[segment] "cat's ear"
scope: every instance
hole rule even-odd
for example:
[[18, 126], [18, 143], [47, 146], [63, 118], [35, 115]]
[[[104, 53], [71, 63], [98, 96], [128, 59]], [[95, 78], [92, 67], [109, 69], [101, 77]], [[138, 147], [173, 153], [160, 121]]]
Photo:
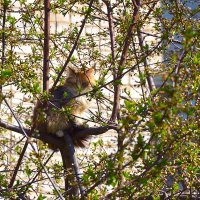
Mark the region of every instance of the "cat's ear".
[[69, 76], [74, 76], [76, 73], [76, 71], [72, 68], [69, 67], [68, 70]]
[[88, 76], [94, 75], [94, 68], [91, 68], [87, 69], [85, 73], [86, 73], [87, 77]]

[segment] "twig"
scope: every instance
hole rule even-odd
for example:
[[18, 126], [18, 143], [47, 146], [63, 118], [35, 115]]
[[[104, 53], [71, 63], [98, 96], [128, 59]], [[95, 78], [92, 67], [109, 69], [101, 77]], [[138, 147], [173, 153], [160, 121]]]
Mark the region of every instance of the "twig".
[[159, 1], [159, 0], [154, 1], [156, 2], [151, 2], [154, 4], [150, 7], [149, 8], [149, 9], [146, 15], [144, 16], [143, 21], [145, 21], [151, 13], [156, 5]]
[[13, 185], [16, 178], [16, 176], [20, 166], [25, 153], [29, 142], [29, 137], [26, 133], [17, 117], [16, 116], [14, 112], [8, 103], [5, 97], [4, 100], [4, 101], [7, 106], [11, 112], [13, 116], [17, 122], [20, 128], [27, 139], [22, 151], [19, 158], [16, 166], [11, 179], [10, 183], [8, 187], [11, 188], [12, 188]]
[[[144, 68], [147, 79], [147, 81], [150, 93], [154, 90], [152, 89], [155, 89], [153, 79], [151, 75], [148, 70], [148, 66], [147, 57], [145, 57], [144, 60]], [[144, 50], [143, 43], [143, 38], [141, 33], [138, 29], [137, 31], [139, 43], [140, 48], [143, 54], [146, 55], [146, 51]]]
[[40, 162], [41, 165], [45, 172], [45, 173], [53, 186], [61, 200], [64, 200], [64, 198], [60, 192], [57, 188], [54, 182], [50, 176], [49, 175], [44, 165]]
[[185, 50], [183, 50], [180, 56], [180, 58], [175, 68], [174, 75], [176, 79], [175, 80], [173, 83], [174, 88], [175, 87], [177, 83], [178, 76], [181, 66], [181, 64], [186, 55], [187, 51]]
[[18, 160], [17, 164], [12, 175], [12, 177], [9, 184], [8, 188], [12, 188], [16, 178], [17, 174], [19, 170], [19, 168], [20, 166], [25, 153], [28, 145], [29, 144], [29, 140], [27, 139], [22, 151], [21, 150], [20, 156]]
[[28, 139], [29, 137], [24, 129], [21, 124], [14, 112], [13, 110], [8, 103], [6, 99], [7, 98], [3, 98], [4, 101], [7, 106], [12, 114], [18, 125], [24, 136]]
[[[41, 173], [42, 169], [41, 167], [37, 172], [36, 174], [30, 182], [25, 185], [23, 185], [23, 189], [25, 186], [28, 186], [32, 185], [35, 181], [38, 175]], [[49, 161], [51, 157], [52, 157], [55, 152], [52, 152], [51, 154], [44, 164], [45, 166]], [[25, 194], [28, 189], [28, 187], [23, 191], [23, 194]]]
[[[2, 30], [2, 35], [1, 33], [2, 39], [2, 54], [1, 59], [2, 69], [4, 68], [5, 58], [5, 48], [6, 44], [5, 31], [6, 15], [6, 13], [7, 7], [5, 2], [4, 1], [3, 8], [3, 15]], [[2, 85], [0, 83], [0, 96], [1, 98], [2, 89]], [[2, 99], [0, 98], [0, 107], [1, 105]]]
[[[172, 71], [168, 74], [167, 78], [163, 81], [162, 85], [157, 89], [156, 93], [154, 93], [153, 97], [155, 97], [163, 87], [169, 79], [174, 72], [176, 76], [177, 75], [180, 69], [180, 66], [182, 62], [186, 55], [187, 52], [184, 48], [181, 54], [180, 58], [177, 64]], [[175, 84], [172, 85], [175, 86]]]

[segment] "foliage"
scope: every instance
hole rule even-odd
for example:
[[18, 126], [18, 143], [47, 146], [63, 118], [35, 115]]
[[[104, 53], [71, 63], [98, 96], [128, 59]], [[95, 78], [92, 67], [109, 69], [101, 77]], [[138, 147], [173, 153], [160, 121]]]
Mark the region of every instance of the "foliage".
[[[80, 167], [81, 184], [84, 188], [84, 194], [86, 199], [135, 199], [151, 197], [155, 199], [177, 199], [184, 193], [190, 198], [195, 198], [199, 195], [200, 137], [199, 107], [200, 81], [200, 31], [199, 19], [200, 15], [198, 3], [187, 0], [178, 1], [162, 0], [147, 1], [131, 0], [111, 2], [106, 0], [100, 1], [75, 1], [51, 0], [50, 5], [51, 19], [49, 56], [50, 72], [50, 86], [54, 85], [57, 80], [62, 84], [65, 78], [68, 67], [85, 69], [93, 66], [99, 75], [92, 91], [86, 94], [96, 107], [92, 109], [87, 119], [91, 126], [105, 127], [114, 124], [118, 128], [110, 132], [101, 134], [102, 140], [97, 140], [97, 136], [93, 133], [94, 140], [84, 149], [77, 149], [77, 156]], [[41, 140], [36, 131], [29, 140], [20, 125], [27, 131], [32, 127], [32, 109], [36, 100], [42, 98], [48, 101], [48, 93], [42, 89], [42, 83], [46, 81], [42, 76], [45, 72], [43, 64], [44, 38], [44, 4], [40, 1], [31, 1], [21, 0], [15, 1], [1, 0], [1, 11], [0, 32], [1, 38], [0, 91], [1, 113], [0, 124], [1, 128], [0, 155], [0, 196], [6, 199], [13, 199], [30, 197], [39, 200], [43, 199], [68, 197], [64, 182], [65, 176], [76, 175], [71, 171], [64, 172], [63, 167], [64, 160], [61, 159], [59, 152], [53, 153]], [[18, 133], [10, 132], [10, 124], [16, 124]], [[80, 194], [72, 198], [81, 199]], [[18, 175], [13, 179], [15, 171]], [[58, 75], [63, 70], [65, 74]]]

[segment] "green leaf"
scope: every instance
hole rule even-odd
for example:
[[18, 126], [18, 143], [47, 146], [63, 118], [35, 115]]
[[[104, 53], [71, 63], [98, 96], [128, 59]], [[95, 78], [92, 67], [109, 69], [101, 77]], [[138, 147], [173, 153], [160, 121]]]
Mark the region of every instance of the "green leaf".
[[29, 177], [31, 175], [32, 171], [27, 164], [25, 168], [25, 172]]
[[121, 79], [117, 80], [115, 80], [114, 83], [116, 85], [121, 85], [122, 83], [121, 84]]
[[33, 84], [34, 93], [36, 93], [36, 94], [40, 92], [41, 91], [40, 84], [41, 83], [37, 82]]
[[11, 16], [9, 16], [8, 15], [7, 20], [12, 26], [15, 24], [16, 20], [16, 18]]
[[111, 175], [108, 177], [107, 184], [112, 186], [115, 187], [118, 182], [116, 176], [112, 175]]
[[179, 190], [179, 184], [178, 183], [174, 183], [173, 188], [173, 189], [175, 192]]
[[4, 0], [3, 4], [7, 7], [9, 6], [9, 4], [13, 1], [9, 0]]
[[137, 142], [139, 142], [137, 144], [141, 147], [143, 147], [144, 143], [144, 138], [140, 133], [137, 138]]
[[163, 115], [162, 112], [156, 112], [154, 113], [153, 114], [153, 118], [155, 123], [157, 124], [161, 122], [162, 120]]
[[38, 198], [36, 199], [39, 200], [43, 200], [47, 198], [41, 194], [40, 194]]
[[148, 181], [148, 178], [143, 178], [139, 179], [139, 182], [144, 185], [148, 183], [149, 179]]
[[195, 55], [193, 60], [194, 62], [194, 64], [200, 64], [200, 53], [196, 54], [198, 55]]
[[130, 101], [126, 100], [124, 101], [126, 109], [129, 111], [134, 111], [136, 107], [136, 103], [134, 101]]
[[64, 98], [67, 98], [68, 97], [68, 93], [66, 92], [64, 92], [63, 95]]
[[10, 77], [12, 73], [13, 72], [9, 69], [6, 69], [1, 72], [1, 76], [4, 78]]

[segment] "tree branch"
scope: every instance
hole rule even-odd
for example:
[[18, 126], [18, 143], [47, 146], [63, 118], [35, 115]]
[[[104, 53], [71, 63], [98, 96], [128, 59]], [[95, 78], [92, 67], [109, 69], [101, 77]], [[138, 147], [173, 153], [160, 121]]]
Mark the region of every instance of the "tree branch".
[[50, 31], [50, 0], [44, 0], [44, 11], [45, 15], [44, 20], [44, 39], [43, 56], [43, 91], [47, 91], [48, 93], [49, 87], [49, 49]]
[[10, 182], [8, 186], [8, 188], [12, 188], [16, 178], [17, 174], [19, 170], [19, 168], [21, 164], [23, 158], [29, 143], [29, 140], [27, 139], [25, 144], [21, 152], [16, 166], [15, 167], [14, 171], [11, 178]]
[[[117, 72], [115, 68], [115, 51], [114, 46], [115, 46], [114, 29], [114, 25], [113, 21], [112, 10], [110, 1], [104, 0], [105, 5], [106, 3], [107, 9], [108, 15], [107, 13], [109, 25], [109, 30], [111, 45], [112, 64], [113, 66], [113, 79], [116, 79], [117, 75]], [[114, 82], [114, 101], [113, 108], [110, 120], [113, 121], [116, 119], [119, 108], [119, 102], [118, 104], [120, 97], [120, 91], [118, 91], [119, 85], [116, 85]], [[115, 97], [119, 96], [119, 98], [118, 99]]]
[[[125, 39], [123, 48], [121, 58], [119, 64], [117, 75], [117, 77], [121, 77], [123, 72], [122, 68], [125, 64], [128, 53], [128, 50], [131, 42], [133, 31], [134, 31], [137, 20], [137, 19], [139, 12], [140, 4], [140, 0], [135, 0], [137, 1], [133, 1], [134, 9], [134, 11], [132, 17], [132, 21], [130, 25]], [[113, 121], [116, 119], [119, 112], [120, 106], [120, 94], [121, 90], [120, 88], [120, 84], [115, 84], [114, 89], [114, 101], [112, 114], [111, 119]]]
[[[65, 191], [68, 191], [70, 198], [72, 198], [76, 196], [78, 196], [78, 188], [79, 190], [81, 195], [81, 199], [84, 199], [84, 190], [81, 184], [81, 180], [79, 176], [80, 174], [78, 164], [76, 160], [75, 154], [75, 150], [73, 142], [71, 136], [67, 133], [64, 134], [65, 147], [62, 149], [60, 149], [62, 157], [63, 162], [64, 164], [65, 172], [67, 172], [69, 173], [66, 173], [65, 182]], [[71, 186], [70, 182], [74, 182], [77, 181], [78, 187], [75, 185]], [[72, 174], [69, 174], [70, 171]], [[74, 173], [72, 173], [73, 171]]]
[[[153, 79], [151, 75], [148, 70], [148, 64], [147, 57], [145, 57], [144, 60], [144, 67], [145, 73], [147, 77], [147, 81], [149, 90], [150, 92], [154, 91], [152, 90], [155, 89]], [[140, 30], [137, 30], [138, 40], [139, 40], [139, 44], [142, 54], [146, 55], [147, 52], [144, 50], [143, 43], [143, 38], [141, 33]]]
[[[108, 11], [107, 17], [108, 15], [109, 30], [111, 45], [111, 50], [112, 60], [112, 64], [115, 65], [115, 44], [114, 25], [112, 13], [112, 9], [110, 1], [104, 0], [102, 1], [106, 4], [107, 8], [107, 13]], [[114, 67], [114, 78], [116, 78], [116, 74], [115, 69]]]
[[[31, 181], [21, 187], [25, 188], [25, 187], [27, 188], [23, 191], [22, 195], [26, 195], [25, 194], [27, 191], [29, 187], [28, 186], [32, 185], [36, 180], [36, 179], [42, 171], [43, 168], [41, 167], [36, 173], [34, 177], [33, 177]], [[46, 165], [52, 157], [53, 156], [55, 152], [53, 151], [46, 161], [44, 162], [44, 166], [46, 166]]]
[[[59, 138], [53, 135], [49, 134], [41, 133], [42, 132], [37, 133], [33, 133], [31, 137], [31, 130], [29, 129], [24, 128], [28, 136], [33, 138], [38, 139], [46, 143], [54, 144], [56, 146], [60, 148], [64, 148], [65, 144], [65, 143], [62, 138]], [[118, 126], [110, 124], [110, 125], [98, 127], [94, 127], [86, 128], [83, 130], [76, 132], [73, 137], [76, 139], [77, 139], [91, 135], [99, 135], [104, 133], [111, 129], [116, 130], [120, 129], [119, 128]], [[24, 135], [23, 132], [20, 127], [13, 125], [9, 124], [6, 122], [0, 119], [0, 127], [13, 131], [20, 134]]]
[[[180, 69], [180, 66], [187, 53], [187, 52], [184, 48], [181, 54], [180, 58], [177, 64], [173, 69], [168, 75], [161, 85], [153, 95], [154, 98], [160, 91], [164, 86], [172, 75], [172, 74], [176, 74], [174, 75], [177, 76]], [[175, 83], [173, 83], [173, 87], [175, 87]]]

